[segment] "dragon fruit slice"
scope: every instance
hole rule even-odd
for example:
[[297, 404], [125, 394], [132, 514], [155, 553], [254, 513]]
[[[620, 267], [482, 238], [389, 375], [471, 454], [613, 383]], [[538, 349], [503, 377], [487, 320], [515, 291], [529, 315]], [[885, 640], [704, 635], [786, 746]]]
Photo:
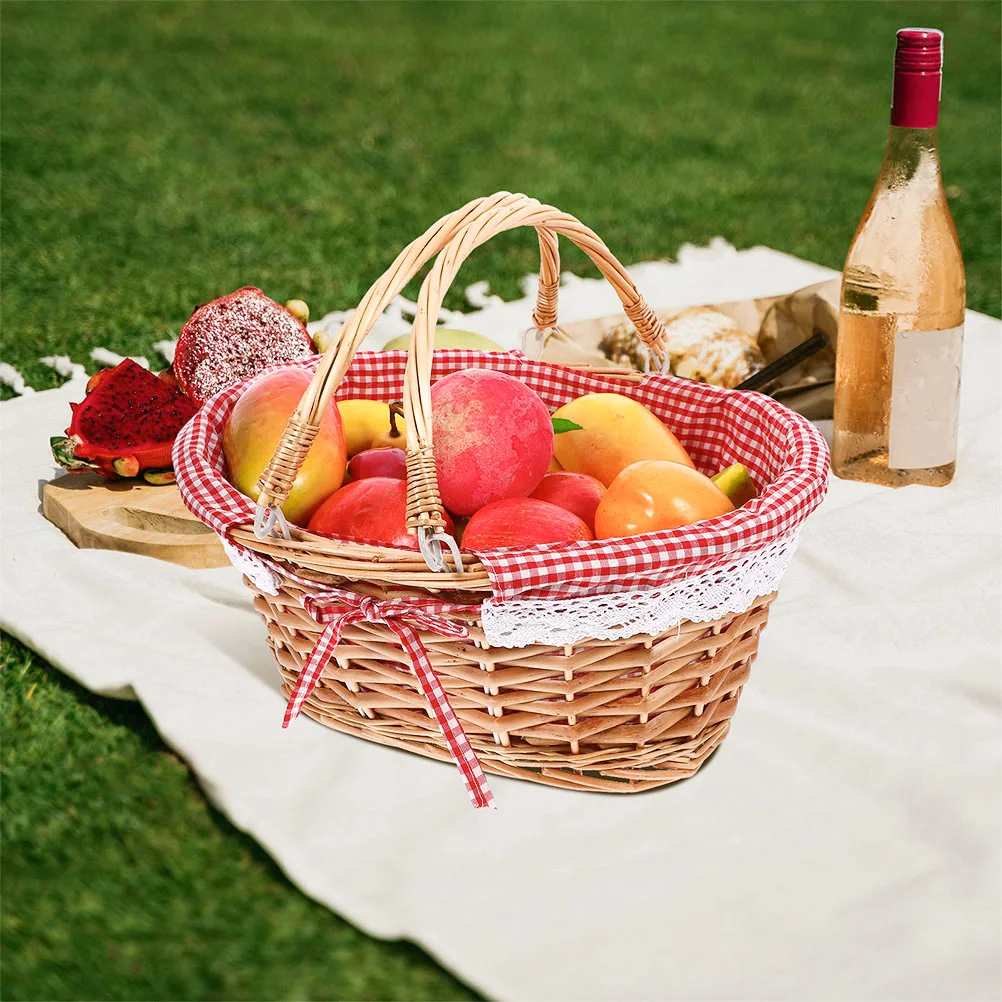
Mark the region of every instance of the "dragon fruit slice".
[[144, 470], [162, 470], [171, 466], [171, 449], [177, 433], [196, 412], [198, 407], [176, 388], [127, 358], [113, 369], [105, 370], [90, 379], [84, 401], [71, 405], [73, 416], [65, 437], [52, 437], [51, 444], [54, 458], [58, 464], [74, 472], [92, 468], [110, 479], [138, 476]]
[[259, 372], [270, 365], [294, 361], [316, 353], [315, 346], [303, 323], [288, 310], [266, 296], [259, 288], [246, 287], [199, 307], [182, 328], [175, 350], [173, 368], [180, 389], [200, 405], [216, 393]]

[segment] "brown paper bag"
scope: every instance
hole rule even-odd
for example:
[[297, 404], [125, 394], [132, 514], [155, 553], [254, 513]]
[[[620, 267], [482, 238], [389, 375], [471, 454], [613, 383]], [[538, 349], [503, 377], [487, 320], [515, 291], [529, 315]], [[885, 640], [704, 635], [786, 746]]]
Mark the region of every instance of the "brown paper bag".
[[[832, 418], [835, 353], [840, 279], [835, 278], [782, 296], [708, 305], [731, 317], [747, 332], [756, 336], [767, 364], [808, 338], [816, 331], [823, 331], [830, 345], [762, 389], [794, 410], [811, 419]], [[595, 367], [607, 367], [612, 363], [597, 347], [604, 336], [627, 318], [620, 314], [563, 325], [548, 341], [542, 355], [543, 360], [564, 364], [585, 364]], [[678, 310], [655, 310], [661, 317], [669, 316]]]

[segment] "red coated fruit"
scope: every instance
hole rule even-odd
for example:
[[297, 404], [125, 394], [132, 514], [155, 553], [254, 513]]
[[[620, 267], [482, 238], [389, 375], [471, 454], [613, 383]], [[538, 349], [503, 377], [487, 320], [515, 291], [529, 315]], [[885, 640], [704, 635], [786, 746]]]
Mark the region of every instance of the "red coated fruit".
[[489, 503], [507, 498], [527, 496], [539, 485], [553, 454], [553, 431], [548, 411], [538, 395], [518, 379], [503, 373], [481, 369], [455, 371], [437, 381], [431, 391], [434, 448], [442, 501], [449, 510], [459, 515], [470, 515]]
[[[323, 535], [335, 536], [372, 544], [418, 550], [417, 536], [408, 533], [405, 522], [406, 500], [406, 483], [400, 479], [385, 477], [370, 477], [348, 483], [323, 503], [310, 520], [307, 530]], [[447, 532], [454, 533], [454, 525], [446, 513]]]
[[477, 511], [469, 521], [464, 533], [462, 543], [464, 549], [478, 550], [505, 547], [526, 547], [547, 543], [565, 543], [590, 540], [594, 537], [586, 524], [576, 515], [562, 507], [532, 498], [510, 498], [491, 503]]
[[53, 437], [51, 443], [54, 457], [59, 464], [71, 470], [93, 469], [110, 479], [135, 476], [144, 470], [170, 467], [172, 447], [177, 434], [198, 408], [177, 390], [130, 359], [126, 359], [112, 369], [104, 370], [92, 377], [84, 401], [71, 405], [73, 416], [65, 437]]
[[392, 447], [368, 449], [355, 455], [348, 463], [348, 473], [352, 480], [358, 480], [375, 477], [389, 477], [406, 481], [406, 454], [403, 449]]
[[202, 306], [194, 312], [181, 331], [175, 351], [173, 370], [182, 392], [201, 404], [216, 393], [256, 374], [270, 365], [295, 361], [316, 353], [315, 347], [303, 323], [257, 288], [245, 287]]
[[559, 506], [576, 515], [594, 532], [594, 516], [599, 503], [606, 490], [605, 486], [597, 478], [584, 474], [561, 471], [546, 474], [530, 497]]
[[[311, 381], [311, 373], [303, 368], [285, 367], [262, 374], [245, 387], [227, 419], [223, 433], [223, 449], [231, 484], [255, 501], [258, 496], [257, 481], [271, 459], [289, 420]], [[296, 525], [305, 525], [321, 503], [335, 492], [344, 481], [347, 453], [340, 412], [332, 400], [324, 412], [318, 433], [293, 483], [289, 496], [282, 506], [285, 516]]]

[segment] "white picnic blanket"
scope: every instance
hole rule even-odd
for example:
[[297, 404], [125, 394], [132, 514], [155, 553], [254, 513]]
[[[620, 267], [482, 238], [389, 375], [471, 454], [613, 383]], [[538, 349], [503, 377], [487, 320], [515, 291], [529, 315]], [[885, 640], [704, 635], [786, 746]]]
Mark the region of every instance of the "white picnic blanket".
[[[2, 404], [2, 625], [82, 684], [97, 692], [140, 699], [166, 742], [191, 764], [211, 801], [266, 849], [300, 888], [376, 936], [411, 938], [488, 996], [513, 1000], [850, 999], [987, 999], [1000, 997], [1000, 843], [1000, 399], [1000, 322], [969, 313], [966, 330], [958, 475], [948, 488], [885, 489], [835, 480], [824, 506], [809, 520], [775, 605], [730, 735], [715, 758], [691, 781], [638, 796], [577, 794], [491, 777], [500, 812], [474, 812], [454, 768], [343, 736], [303, 718], [283, 732], [283, 703], [260, 623], [235, 570], [195, 571], [121, 553], [77, 550], [39, 514], [39, 486], [53, 474], [46, 436], [63, 428], [81, 382]], [[689, 249], [679, 264], [649, 263], [630, 269], [654, 307], [786, 293], [833, 273], [763, 247], [741, 252], [719, 246], [708, 251]], [[529, 300], [486, 307], [463, 324], [513, 346], [532, 309]], [[576, 280], [561, 290], [564, 321], [616, 312], [616, 298], [600, 281]]]

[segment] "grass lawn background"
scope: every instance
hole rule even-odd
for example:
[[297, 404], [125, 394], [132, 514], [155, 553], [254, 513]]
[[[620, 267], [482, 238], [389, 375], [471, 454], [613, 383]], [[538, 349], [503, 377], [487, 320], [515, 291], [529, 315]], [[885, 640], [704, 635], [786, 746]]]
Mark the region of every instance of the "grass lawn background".
[[[243, 284], [257, 284], [276, 299], [305, 298], [315, 314], [352, 306], [403, 245], [439, 216], [473, 197], [503, 188], [527, 192], [580, 216], [627, 262], [672, 256], [681, 243], [722, 235], [739, 247], [764, 244], [838, 268], [876, 176], [886, 133], [895, 29], [928, 24], [947, 31], [941, 155], [967, 267], [969, 306], [1000, 315], [1000, 9], [997, 3], [306, 4], [6, 3], [1, 7], [2, 353], [38, 389], [59, 381], [37, 358], [59, 352], [86, 363], [92, 346], [154, 357], [153, 342], [174, 335], [195, 306]], [[92, 696], [10, 638], [3, 638], [2, 997], [10, 999], [427, 999], [476, 997], [413, 945], [375, 941], [301, 895], [254, 844], [214, 811], [138, 706]], [[520, 232], [502, 237], [474, 254], [459, 284], [487, 278], [506, 299], [518, 295], [517, 279], [538, 267], [534, 238]], [[565, 268], [591, 275], [586, 259], [566, 247]]]

